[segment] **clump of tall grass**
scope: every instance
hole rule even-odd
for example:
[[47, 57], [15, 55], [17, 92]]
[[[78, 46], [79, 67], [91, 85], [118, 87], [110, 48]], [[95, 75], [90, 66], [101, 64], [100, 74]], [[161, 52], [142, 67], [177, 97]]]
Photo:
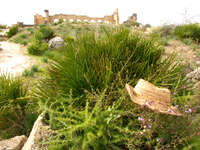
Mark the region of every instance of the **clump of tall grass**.
[[175, 82], [184, 76], [177, 76], [178, 72], [184, 67], [177, 65], [171, 66], [174, 58], [170, 57], [163, 61], [161, 60], [163, 49], [158, 42], [151, 38], [146, 38], [141, 35], [137, 33], [130, 33], [129, 29], [123, 28], [117, 28], [109, 31], [105, 30], [103, 33], [98, 36], [93, 33], [85, 34], [76, 38], [76, 39], [67, 41], [67, 43], [61, 51], [62, 55], [62, 58], [52, 57], [54, 62], [50, 64], [49, 72], [50, 80], [60, 88], [64, 93], [68, 93], [72, 88], [73, 95], [82, 95], [85, 90], [91, 91], [93, 89], [97, 89], [101, 90], [108, 87], [113, 84], [117, 87], [126, 85], [124, 84], [128, 82], [134, 84], [140, 78], [146, 79], [158, 84], [161, 85], [165, 82], [165, 86], [173, 87], [171, 83]]

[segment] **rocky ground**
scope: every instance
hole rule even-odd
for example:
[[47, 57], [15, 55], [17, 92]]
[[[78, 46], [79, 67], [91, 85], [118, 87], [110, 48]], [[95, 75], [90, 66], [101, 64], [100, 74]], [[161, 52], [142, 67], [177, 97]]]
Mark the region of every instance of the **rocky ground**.
[[166, 45], [165, 48], [165, 54], [169, 54], [173, 52], [177, 53], [178, 56], [177, 57], [180, 61], [187, 65], [193, 70], [198, 67], [200, 67], [200, 56], [197, 55], [197, 51], [200, 51], [200, 48], [198, 48], [194, 50], [192, 46], [190, 45], [185, 45], [182, 41], [174, 40], [170, 40], [169, 39], [167, 47]]

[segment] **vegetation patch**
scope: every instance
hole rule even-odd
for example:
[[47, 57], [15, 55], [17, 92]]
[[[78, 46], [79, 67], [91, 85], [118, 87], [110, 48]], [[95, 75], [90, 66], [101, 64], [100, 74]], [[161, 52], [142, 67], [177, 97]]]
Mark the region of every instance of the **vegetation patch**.
[[7, 33], [7, 37], [9, 38], [16, 34], [17, 34], [17, 33], [19, 29], [18, 25], [12, 25], [14, 26], [10, 27], [8, 32]]
[[175, 30], [175, 34], [178, 38], [182, 40], [183, 39], [188, 39], [188, 38], [193, 40], [194, 41], [198, 43], [200, 40], [200, 26], [197, 24], [185, 24], [187, 25], [182, 25], [176, 26]]
[[[49, 149], [84, 149], [165, 149], [180, 149], [187, 145], [190, 137], [197, 135], [199, 118], [195, 111], [198, 102], [190, 96], [192, 93], [190, 84], [185, 78], [184, 67], [176, 62], [176, 57], [173, 55], [164, 59], [162, 58], [163, 50], [162, 46], [153, 37], [145, 37], [137, 33], [132, 33], [126, 28], [118, 28], [110, 29], [102, 29], [101, 35], [94, 32], [84, 33], [71, 40], [69, 37], [65, 39], [66, 44], [61, 50], [55, 53], [60, 53], [61, 57], [55, 54], [51, 55], [47, 50], [46, 56], [50, 59], [48, 73], [47, 77], [41, 80], [34, 92], [35, 99], [39, 102], [40, 110], [46, 113], [45, 118], [55, 132], [55, 135], [51, 137], [51, 143]], [[148, 109], [139, 106], [131, 101], [127, 93], [124, 89], [126, 83], [133, 85], [141, 78], [147, 80], [156, 85], [170, 89], [173, 95], [173, 105], [178, 107], [185, 115], [181, 117], [173, 116], [155, 113]]]
[[35, 120], [37, 116], [37, 114], [32, 111], [33, 110], [28, 107], [29, 106], [28, 87], [28, 85], [24, 83], [20, 77], [13, 77], [8, 74], [4, 74], [0, 76], [0, 137], [3, 138], [10, 138], [17, 135], [28, 134], [30, 131]]

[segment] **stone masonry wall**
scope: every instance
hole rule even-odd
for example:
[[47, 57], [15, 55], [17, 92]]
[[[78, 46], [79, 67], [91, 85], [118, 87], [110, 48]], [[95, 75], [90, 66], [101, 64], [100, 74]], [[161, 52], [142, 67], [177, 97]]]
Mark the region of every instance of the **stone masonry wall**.
[[74, 21], [81, 22], [96, 23], [100, 23], [111, 24], [118, 25], [119, 24], [119, 20], [118, 9], [116, 9], [114, 13], [113, 14], [113, 15], [101, 17], [92, 17], [77, 15], [58, 14], [51, 16], [50, 17], [49, 12], [50, 11], [46, 10], [45, 11], [46, 16], [44, 17], [38, 14], [37, 13], [34, 17], [34, 23], [35, 25], [40, 24], [49, 24], [53, 23], [58, 20], [61, 19], [65, 21], [69, 21], [70, 22]]

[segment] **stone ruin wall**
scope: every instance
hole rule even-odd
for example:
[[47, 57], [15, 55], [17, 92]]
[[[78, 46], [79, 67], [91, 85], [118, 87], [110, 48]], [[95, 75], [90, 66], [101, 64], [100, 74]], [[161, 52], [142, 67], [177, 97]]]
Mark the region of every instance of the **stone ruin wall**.
[[49, 11], [47, 10], [45, 10], [45, 17], [41, 16], [42, 15], [36, 14], [34, 17], [34, 23], [35, 25], [42, 24], [50, 24], [55, 22], [59, 20], [59, 19], [63, 19], [62, 20], [71, 22], [73, 21], [82, 22], [95, 23], [99, 23], [112, 24], [117, 25], [119, 24], [119, 20], [118, 9], [116, 9], [114, 13], [112, 13], [114, 14], [110, 16], [98, 17], [92, 17], [76, 15], [59, 14], [58, 14], [51, 16], [49, 15]]

